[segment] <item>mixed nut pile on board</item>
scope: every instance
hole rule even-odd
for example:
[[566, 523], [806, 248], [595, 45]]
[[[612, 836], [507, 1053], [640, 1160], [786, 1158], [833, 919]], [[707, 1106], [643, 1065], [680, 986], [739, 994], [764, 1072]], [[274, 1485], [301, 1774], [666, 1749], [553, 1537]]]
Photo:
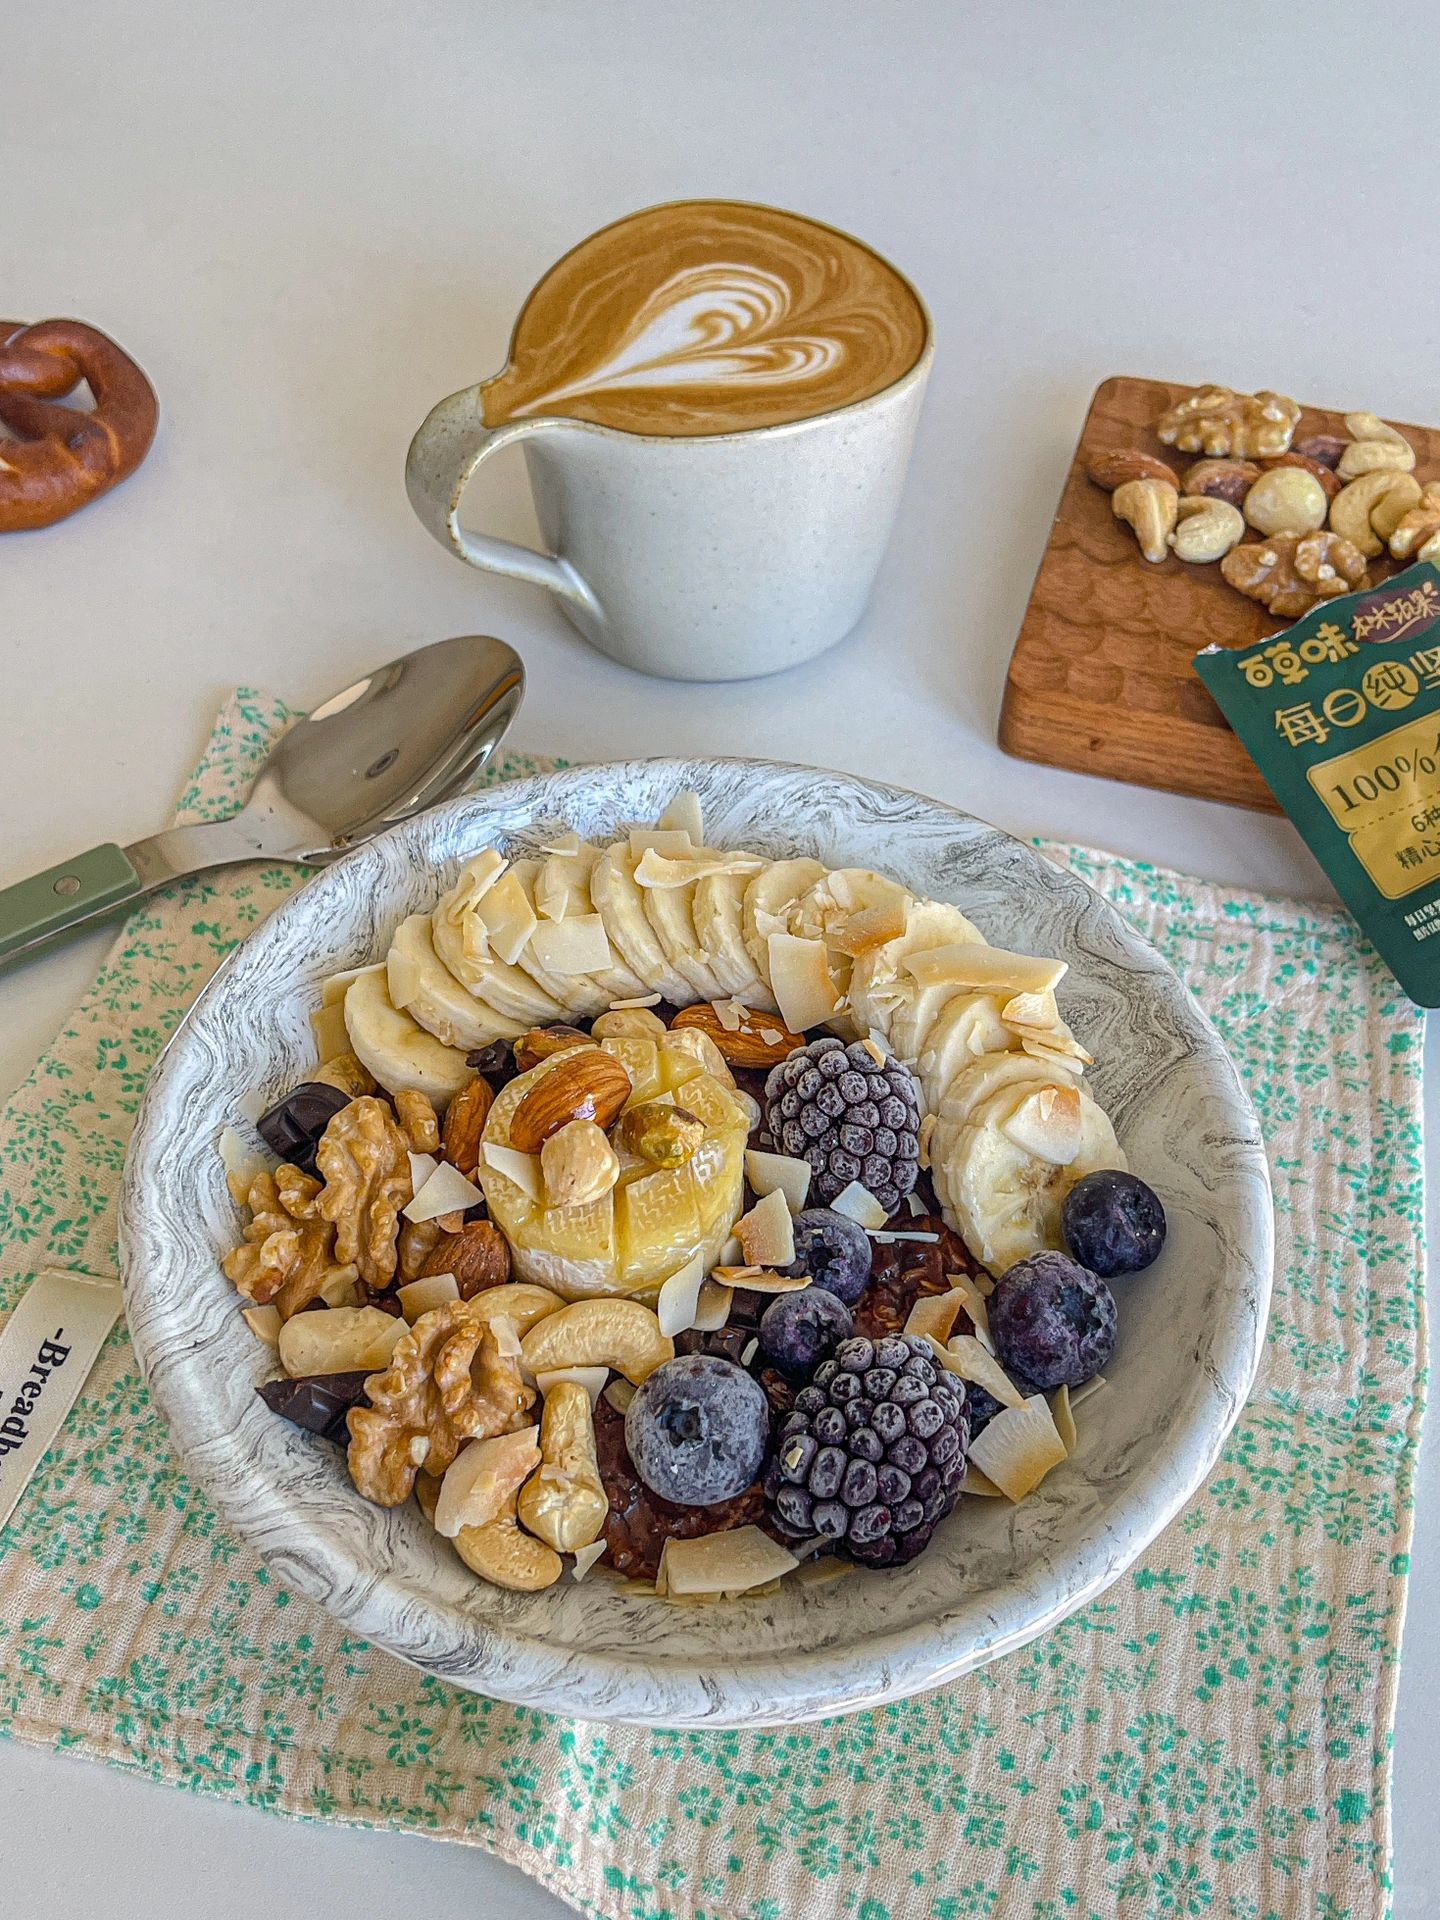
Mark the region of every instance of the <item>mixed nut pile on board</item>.
[[[1303, 412], [1296, 402], [1274, 392], [1238, 393], [1226, 386], [1198, 388], [1162, 415], [1155, 428], [1160, 443], [1199, 456], [1181, 474], [1164, 459], [1138, 448], [1106, 450], [1091, 456], [1086, 469], [1090, 479], [1110, 493], [1113, 513], [1132, 527], [1144, 559], [1156, 564], [1171, 555], [1194, 564], [1218, 562], [1225, 581], [1278, 617], [1297, 620], [1321, 602], [1371, 585], [1367, 564], [1385, 552], [1398, 561], [1431, 560], [1440, 555], [1440, 481], [1423, 484], [1413, 475], [1417, 456], [1405, 436], [1370, 412], [1345, 414], [1346, 438], [1325, 433], [1293, 438]], [[1247, 528], [1262, 537], [1247, 542]]]
[[913, 1561], [963, 1492], [1022, 1500], [1076, 1444], [1071, 1391], [1096, 1380], [1114, 1348], [1117, 1310], [1106, 1279], [1150, 1264], [1166, 1234], [1161, 1202], [1127, 1169], [1108, 1120], [1082, 1081], [1089, 1057], [1055, 1004], [1065, 964], [990, 946], [962, 912], [872, 872], [707, 848], [697, 801], [680, 795], [660, 821], [602, 849], [565, 832], [527, 857], [478, 854], [434, 907], [402, 922], [383, 961], [334, 977], [313, 1020], [322, 1064], [254, 1121], [265, 1155], [227, 1127], [220, 1144], [244, 1237], [222, 1264], [284, 1371], [259, 1392], [297, 1426], [342, 1443], [359, 1493], [387, 1508], [412, 1497], [471, 1569], [503, 1588], [533, 1592], [601, 1561], [677, 1601], [754, 1593], [796, 1569], [805, 1580]]

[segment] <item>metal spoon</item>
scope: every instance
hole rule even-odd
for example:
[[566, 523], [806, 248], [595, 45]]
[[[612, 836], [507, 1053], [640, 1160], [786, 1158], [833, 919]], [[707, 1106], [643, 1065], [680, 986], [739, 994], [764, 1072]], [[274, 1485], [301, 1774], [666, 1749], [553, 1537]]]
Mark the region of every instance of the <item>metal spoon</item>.
[[329, 698], [289, 729], [274, 747], [243, 810], [227, 821], [170, 829], [122, 848], [111, 842], [0, 891], [0, 967], [31, 954], [74, 929], [122, 910], [161, 885], [214, 866], [258, 859], [321, 864], [448, 796], [487, 763], [520, 706], [524, 691], [524, 666], [512, 647], [491, 636], [459, 636], [440, 641], [390, 663]]

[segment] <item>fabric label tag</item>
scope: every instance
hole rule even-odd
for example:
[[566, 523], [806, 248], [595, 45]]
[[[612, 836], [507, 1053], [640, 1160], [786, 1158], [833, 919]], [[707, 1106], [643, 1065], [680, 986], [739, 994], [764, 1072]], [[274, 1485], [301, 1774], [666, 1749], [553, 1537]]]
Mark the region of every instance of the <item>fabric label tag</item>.
[[1236, 651], [1211, 645], [1196, 657], [1196, 670], [1355, 917], [1411, 999], [1424, 1008], [1440, 1007], [1440, 608], [1440, 570], [1421, 562], [1374, 588], [1324, 601], [1280, 635]]
[[122, 1291], [117, 1279], [58, 1269], [40, 1270], [0, 1333], [0, 1527], [6, 1523], [75, 1402], [105, 1340], [121, 1313]]

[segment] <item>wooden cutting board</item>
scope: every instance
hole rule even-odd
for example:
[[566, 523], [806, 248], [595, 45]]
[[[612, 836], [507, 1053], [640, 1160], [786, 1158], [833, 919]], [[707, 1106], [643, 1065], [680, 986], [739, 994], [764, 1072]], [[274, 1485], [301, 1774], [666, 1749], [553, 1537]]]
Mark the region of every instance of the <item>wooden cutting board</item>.
[[[1194, 565], [1170, 557], [1155, 565], [1143, 560], [1130, 528], [1112, 515], [1109, 496], [1086, 478], [1085, 465], [1099, 450], [1138, 448], [1163, 458], [1180, 472], [1196, 458], [1162, 446], [1153, 431], [1159, 416], [1194, 387], [1121, 376], [1105, 381], [1094, 395], [1010, 663], [999, 729], [1001, 747], [1021, 758], [1192, 796], [1278, 812], [1268, 787], [1193, 670], [1193, 655], [1209, 643], [1242, 648], [1287, 626], [1224, 582], [1218, 564]], [[1440, 477], [1440, 431], [1396, 423], [1417, 450], [1417, 479]], [[1341, 414], [1307, 406], [1294, 436], [1345, 432]], [[1387, 559], [1369, 564], [1375, 583], [1399, 568]]]

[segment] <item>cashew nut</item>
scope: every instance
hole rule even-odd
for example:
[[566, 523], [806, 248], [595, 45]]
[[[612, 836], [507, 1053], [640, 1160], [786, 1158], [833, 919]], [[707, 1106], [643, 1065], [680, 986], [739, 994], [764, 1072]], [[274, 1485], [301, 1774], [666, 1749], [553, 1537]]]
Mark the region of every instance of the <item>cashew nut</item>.
[[664, 1021], [647, 1008], [620, 1008], [605, 1012], [592, 1023], [591, 1033], [594, 1039], [615, 1038], [640, 1038], [653, 1039], [667, 1031]]
[[1220, 497], [1197, 496], [1180, 499], [1177, 525], [1168, 542], [1179, 559], [1192, 563], [1213, 562], [1228, 553], [1244, 536], [1245, 519], [1237, 508]]
[[517, 1521], [516, 1494], [512, 1493], [500, 1515], [484, 1527], [463, 1527], [451, 1542], [464, 1562], [478, 1575], [495, 1585], [512, 1591], [535, 1592], [550, 1587], [560, 1576], [564, 1566], [555, 1550], [522, 1530]]
[[638, 1386], [659, 1366], [674, 1357], [674, 1342], [661, 1332], [657, 1315], [649, 1308], [627, 1298], [604, 1297], [578, 1301], [553, 1312], [533, 1326], [522, 1342], [522, 1361], [532, 1373], [572, 1367], [602, 1365], [620, 1372]]
[[1403, 516], [1389, 536], [1389, 546], [1392, 556], [1399, 559], [1433, 560], [1440, 549], [1440, 484], [1432, 482], [1424, 487], [1420, 501]]
[[1327, 493], [1316, 478], [1298, 466], [1278, 466], [1262, 474], [1246, 494], [1243, 509], [1245, 520], [1262, 533], [1272, 535], [1284, 532], [1302, 533], [1316, 530], [1324, 525], [1329, 504]]
[[546, 1317], [554, 1314], [563, 1304], [559, 1296], [544, 1287], [527, 1283], [513, 1283], [488, 1288], [473, 1296], [466, 1304], [467, 1315], [488, 1322], [503, 1316], [512, 1322], [517, 1332], [522, 1335]]
[[1375, 556], [1406, 514], [1419, 503], [1422, 490], [1411, 474], [1392, 469], [1381, 469], [1364, 473], [1344, 487], [1330, 506], [1330, 527], [1349, 540], [1367, 557]]
[[1110, 498], [1113, 515], [1132, 526], [1144, 557], [1152, 563], [1164, 560], [1168, 553], [1168, 538], [1176, 523], [1179, 496], [1176, 488], [1165, 482], [1147, 478], [1127, 482], [1116, 489]]
[[1345, 415], [1345, 426], [1353, 438], [1340, 457], [1337, 470], [1342, 479], [1350, 480], [1377, 470], [1412, 471], [1416, 462], [1415, 453], [1409, 442], [1397, 430], [1369, 412], [1358, 412]]
[[540, 1434], [541, 1463], [520, 1489], [517, 1514], [526, 1528], [559, 1552], [573, 1552], [598, 1538], [608, 1511], [608, 1501], [599, 1473], [590, 1397], [585, 1388], [571, 1381], [558, 1382], [546, 1396]]

